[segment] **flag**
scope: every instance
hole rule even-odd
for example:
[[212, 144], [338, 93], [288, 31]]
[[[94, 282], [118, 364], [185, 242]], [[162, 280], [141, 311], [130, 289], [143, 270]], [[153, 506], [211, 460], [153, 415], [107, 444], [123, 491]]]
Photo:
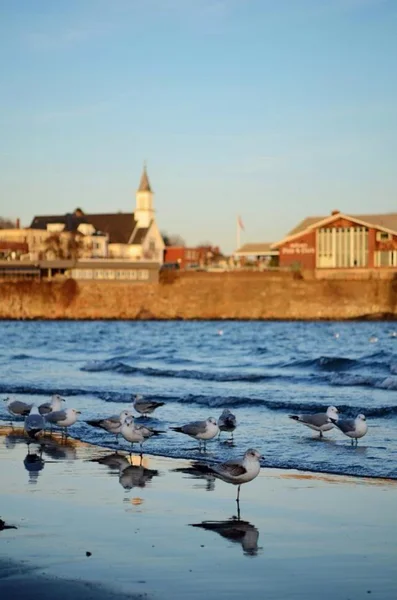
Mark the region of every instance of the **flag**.
[[240, 215], [239, 217], [238, 215], [237, 220], [237, 222], [239, 227], [241, 230], [245, 230], [245, 228], [243, 222]]

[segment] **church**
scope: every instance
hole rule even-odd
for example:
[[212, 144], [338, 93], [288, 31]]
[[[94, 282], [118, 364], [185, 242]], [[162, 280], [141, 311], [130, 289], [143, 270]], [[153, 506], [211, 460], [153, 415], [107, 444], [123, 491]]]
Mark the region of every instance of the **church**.
[[88, 214], [78, 207], [73, 213], [68, 213], [64, 215], [35, 216], [29, 228], [24, 231], [28, 233], [27, 240], [31, 257], [43, 258], [43, 253], [48, 253], [48, 237], [56, 235], [67, 238], [76, 235], [80, 237], [82, 249], [80, 258], [112, 258], [120, 260], [149, 261], [163, 263], [165, 245], [155, 218], [154, 201], [154, 194], [151, 187], [146, 167], [145, 165], [136, 195], [136, 207], [134, 213], [98, 213]]

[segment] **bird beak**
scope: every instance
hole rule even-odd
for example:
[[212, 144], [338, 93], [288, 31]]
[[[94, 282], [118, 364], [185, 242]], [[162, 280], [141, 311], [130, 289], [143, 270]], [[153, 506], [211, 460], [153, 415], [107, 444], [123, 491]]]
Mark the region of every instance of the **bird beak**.
[[76, 411], [77, 414], [81, 414], [81, 411]]

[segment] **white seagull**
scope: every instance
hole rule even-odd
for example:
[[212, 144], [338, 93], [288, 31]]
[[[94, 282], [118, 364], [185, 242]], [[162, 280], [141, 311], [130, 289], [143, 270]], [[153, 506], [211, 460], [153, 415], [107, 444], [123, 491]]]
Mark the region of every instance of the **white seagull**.
[[321, 438], [323, 436], [323, 432], [328, 431], [334, 427], [336, 421], [338, 421], [339, 414], [337, 408], [333, 406], [328, 407], [326, 412], [321, 412], [313, 414], [309, 414], [289, 415], [289, 419], [290, 418], [298, 422], [303, 424], [312, 429], [319, 432]]
[[219, 434], [219, 428], [216, 420], [212, 417], [211, 417], [204, 421], [199, 421], [191, 422], [182, 426], [178, 427], [171, 427], [170, 429], [174, 431], [182, 433], [191, 437], [199, 441], [200, 446], [201, 448], [201, 442], [204, 442], [204, 448], [207, 441], [212, 439]]
[[249, 482], [256, 478], [260, 471], [260, 460], [262, 457], [260, 453], [254, 449], [248, 449], [241, 459], [229, 460], [229, 461], [211, 466], [201, 463], [193, 463], [194, 468], [206, 474], [211, 474], [225, 482], [238, 486], [237, 496], [236, 501], [239, 502], [240, 490], [241, 485]]
[[113, 415], [102, 419], [90, 420], [85, 422], [91, 426], [100, 428], [112, 434], [116, 435], [116, 441], [118, 438], [118, 436], [121, 432], [121, 428], [126, 419], [133, 416], [131, 412], [127, 410], [123, 410], [119, 415]]
[[351, 439], [351, 443], [357, 445], [358, 443], [358, 439], [366, 435], [368, 428], [366, 421], [366, 418], [364, 414], [360, 414], [354, 419], [345, 419], [339, 420], [334, 422], [335, 426], [339, 429], [347, 436]]
[[131, 446], [130, 455], [132, 452], [133, 444], [139, 442], [142, 453], [142, 445], [146, 438], [145, 439], [144, 433], [135, 426], [134, 420], [132, 417], [128, 417], [122, 424], [120, 433], [126, 441], [131, 442]]
[[81, 412], [73, 408], [66, 408], [68, 409], [48, 413], [45, 417], [46, 422], [56, 425], [65, 429], [65, 437], [67, 434], [67, 428], [71, 426], [77, 422], [78, 416]]

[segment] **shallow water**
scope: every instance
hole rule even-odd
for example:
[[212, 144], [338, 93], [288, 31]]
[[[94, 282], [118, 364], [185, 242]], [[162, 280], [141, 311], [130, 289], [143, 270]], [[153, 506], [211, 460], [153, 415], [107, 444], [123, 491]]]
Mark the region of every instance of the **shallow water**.
[[[384, 322], [305, 323], [275, 322], [18, 322], [2, 321], [0, 325], [0, 353], [1, 367], [0, 394], [39, 404], [55, 392], [64, 395], [68, 405], [82, 410], [82, 420], [71, 429], [71, 435], [86, 441], [117, 447], [113, 437], [84, 423], [87, 419], [116, 413], [130, 406], [132, 397], [137, 393], [166, 403], [145, 422], [167, 433], [145, 443], [145, 453], [197, 459], [198, 451], [195, 441], [167, 429], [171, 426], [210, 416], [218, 417], [224, 406], [236, 413], [239, 425], [235, 433], [235, 447], [226, 444], [227, 434], [208, 445], [207, 459], [222, 460], [243, 452], [250, 445], [262, 451], [265, 466], [303, 469], [323, 472], [397, 478], [397, 347], [396, 324]], [[309, 429], [288, 419], [290, 413], [321, 410], [332, 404], [349, 418], [361, 412], [368, 416], [369, 431], [356, 448], [337, 430], [330, 431], [322, 441]], [[0, 419], [8, 421], [5, 405], [0, 405]]]

